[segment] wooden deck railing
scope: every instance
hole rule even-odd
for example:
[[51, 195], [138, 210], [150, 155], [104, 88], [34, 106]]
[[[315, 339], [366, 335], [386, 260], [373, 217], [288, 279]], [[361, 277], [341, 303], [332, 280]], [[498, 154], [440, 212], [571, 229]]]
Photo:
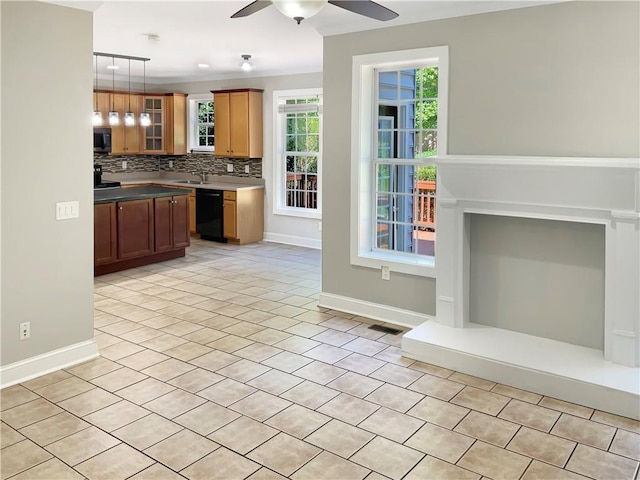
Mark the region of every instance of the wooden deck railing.
[[416, 219], [416, 223], [421, 227], [430, 228], [434, 228], [435, 224], [436, 185], [436, 181], [426, 181], [416, 180], [414, 187], [415, 200], [414, 203], [414, 218]]

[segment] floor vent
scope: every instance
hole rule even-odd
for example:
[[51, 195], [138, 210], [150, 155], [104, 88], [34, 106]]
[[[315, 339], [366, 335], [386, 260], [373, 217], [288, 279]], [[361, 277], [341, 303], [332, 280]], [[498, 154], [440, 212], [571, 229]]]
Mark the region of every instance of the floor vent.
[[402, 330], [397, 329], [388, 327], [381, 325], [371, 325], [367, 328], [374, 330], [394, 335], [396, 335], [402, 332]]

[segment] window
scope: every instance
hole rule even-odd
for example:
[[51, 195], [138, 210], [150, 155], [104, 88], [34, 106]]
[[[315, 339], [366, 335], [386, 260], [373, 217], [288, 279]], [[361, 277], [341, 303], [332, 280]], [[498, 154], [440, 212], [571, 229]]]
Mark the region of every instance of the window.
[[395, 271], [425, 276], [435, 276], [435, 212], [436, 174], [433, 159], [446, 153], [446, 115], [448, 62], [447, 46], [360, 56], [354, 57], [353, 79], [352, 164], [352, 211], [351, 264], [376, 268], [386, 265]]
[[191, 150], [198, 151], [214, 151], [215, 138], [214, 104], [211, 93], [203, 95], [189, 95], [189, 144]]
[[318, 88], [308, 90], [284, 91], [274, 91], [275, 120], [276, 132], [275, 153], [276, 165], [274, 173], [275, 182], [274, 191], [276, 195], [274, 213], [279, 214], [320, 218], [321, 212], [320, 189], [321, 161], [321, 112], [322, 94]]

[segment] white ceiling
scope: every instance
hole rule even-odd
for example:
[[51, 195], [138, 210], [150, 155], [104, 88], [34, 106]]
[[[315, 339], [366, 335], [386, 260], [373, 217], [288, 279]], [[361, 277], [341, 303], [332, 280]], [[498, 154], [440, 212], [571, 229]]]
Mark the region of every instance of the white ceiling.
[[[166, 83], [237, 78], [243, 75], [262, 76], [322, 72], [322, 36], [373, 29], [450, 17], [538, 5], [559, 0], [545, 1], [513, 0], [484, 1], [378, 0], [381, 4], [399, 13], [399, 18], [386, 22], [376, 21], [329, 4], [325, 5], [317, 15], [305, 20], [299, 25], [279, 12], [273, 5], [247, 17], [231, 19], [231, 15], [252, 1], [251, 0], [203, 1], [54, 1], [50, 2], [94, 11], [94, 51], [150, 58], [146, 65], [146, 83]], [[250, 54], [255, 69], [248, 74], [239, 69], [242, 54]], [[131, 81], [143, 78], [142, 62], [131, 62]], [[128, 75], [128, 63], [124, 60], [115, 60], [120, 67], [117, 78], [126, 79]], [[99, 59], [98, 71], [107, 76], [106, 65], [111, 59]], [[158, 41], [149, 40], [149, 34], [159, 35]], [[207, 69], [198, 68], [198, 62], [210, 65]]]

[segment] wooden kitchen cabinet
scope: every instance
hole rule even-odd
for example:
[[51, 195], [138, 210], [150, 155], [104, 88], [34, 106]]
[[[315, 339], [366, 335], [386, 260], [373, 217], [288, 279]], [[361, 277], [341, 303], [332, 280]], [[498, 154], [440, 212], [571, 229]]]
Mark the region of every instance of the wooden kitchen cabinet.
[[229, 192], [225, 191], [223, 197], [223, 236], [228, 239], [235, 239], [237, 236], [237, 213], [236, 192]]
[[142, 151], [145, 153], [164, 153], [164, 138], [165, 96], [144, 96], [142, 100], [142, 112], [148, 113], [150, 118], [151, 124], [142, 128]]
[[165, 119], [165, 149], [167, 154], [187, 154], [187, 94], [174, 93], [165, 97], [165, 108], [166, 112]]
[[133, 200], [122, 202], [117, 202], [117, 217], [118, 259], [122, 260], [134, 258], [152, 254], [154, 250], [154, 206], [152, 197], [147, 199]]
[[100, 204], [94, 205], [94, 265], [100, 265], [107, 264], [117, 260], [117, 234], [116, 203], [109, 203], [107, 204]]
[[229, 243], [242, 244], [250, 243], [259, 241], [263, 239], [264, 223], [264, 189], [240, 189], [236, 191], [224, 191], [223, 196], [223, 234]]
[[187, 195], [181, 195], [170, 197], [159, 197], [154, 199], [154, 226], [155, 252], [161, 252], [189, 246], [190, 242], [189, 217], [189, 201]]
[[236, 89], [232, 90], [219, 90], [213, 91], [215, 112], [215, 135], [216, 139], [215, 152], [216, 156], [242, 158], [261, 158], [263, 154], [262, 147], [263, 142], [262, 107], [262, 90], [254, 89]]
[[[111, 126], [112, 136], [112, 154], [136, 154], [140, 152], [140, 135], [141, 131], [140, 126], [139, 119], [141, 107], [141, 100], [140, 96], [117, 93], [113, 95], [113, 105], [116, 111], [119, 115], [119, 124], [116, 126]], [[124, 122], [125, 114], [129, 111], [129, 107], [134, 115], [136, 122], [134, 126], [126, 126]]]

